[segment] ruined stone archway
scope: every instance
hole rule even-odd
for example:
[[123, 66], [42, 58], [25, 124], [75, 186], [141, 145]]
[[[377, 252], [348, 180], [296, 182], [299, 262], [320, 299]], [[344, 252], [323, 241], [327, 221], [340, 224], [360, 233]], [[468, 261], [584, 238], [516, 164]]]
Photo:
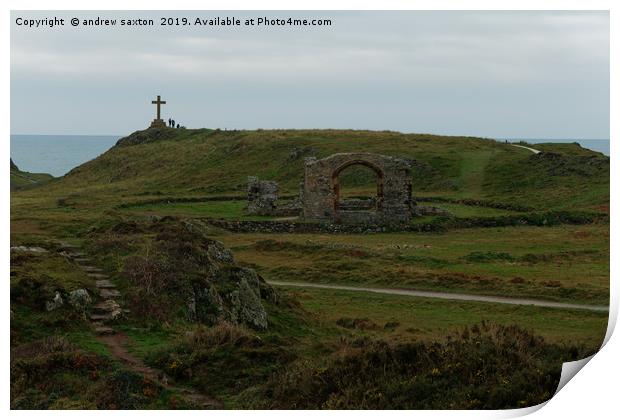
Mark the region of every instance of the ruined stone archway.
[[383, 192], [384, 174], [380, 167], [378, 167], [368, 161], [362, 160], [353, 160], [343, 164], [343, 165], [335, 170], [332, 174], [332, 185], [334, 197], [334, 210], [337, 220], [340, 210], [341, 191], [340, 182], [340, 174], [348, 168], [352, 166], [358, 165], [366, 167], [372, 170], [376, 176], [377, 192], [376, 201], [374, 206], [376, 211], [381, 211], [383, 204]]
[[[339, 153], [323, 159], [309, 158], [305, 159], [305, 174], [302, 191], [303, 218], [309, 221], [354, 224], [403, 224], [409, 222], [411, 215], [410, 203], [411, 197], [410, 164], [407, 160], [382, 155], [367, 153]], [[377, 176], [377, 200], [376, 211], [368, 212], [356, 211], [352, 212], [340, 211], [339, 206], [340, 191], [339, 176], [342, 171], [352, 165], [363, 165], [373, 170]]]

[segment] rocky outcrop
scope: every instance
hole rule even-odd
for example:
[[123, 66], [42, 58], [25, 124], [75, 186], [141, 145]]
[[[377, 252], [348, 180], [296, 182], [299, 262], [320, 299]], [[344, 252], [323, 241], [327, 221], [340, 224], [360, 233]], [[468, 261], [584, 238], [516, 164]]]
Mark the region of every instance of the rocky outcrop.
[[46, 310], [49, 312], [53, 311], [63, 306], [64, 305], [64, 301], [59, 291], [56, 291], [54, 296], [51, 300], [46, 302]]
[[168, 309], [181, 299], [188, 318], [193, 321], [208, 324], [214, 324], [222, 320], [237, 324], [242, 324], [255, 329], [265, 329], [268, 325], [267, 314], [264, 304], [265, 299], [276, 301], [276, 295], [272, 288], [252, 269], [239, 266], [235, 261], [232, 253], [219, 242], [208, 237], [209, 228], [198, 220], [183, 220], [167, 217], [144, 226], [144, 231], [156, 233], [150, 258], [134, 256], [126, 260], [124, 273], [130, 284], [134, 284], [132, 300], [144, 305], [151, 304], [146, 310]]

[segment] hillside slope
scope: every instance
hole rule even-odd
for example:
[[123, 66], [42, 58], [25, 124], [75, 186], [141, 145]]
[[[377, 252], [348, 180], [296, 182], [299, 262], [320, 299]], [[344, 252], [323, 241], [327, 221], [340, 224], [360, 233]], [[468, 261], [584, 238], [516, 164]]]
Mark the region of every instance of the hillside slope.
[[[516, 203], [541, 208], [599, 208], [609, 203], [609, 158], [574, 145], [544, 145], [544, 152], [536, 155], [526, 150], [488, 139], [348, 130], [272, 130], [236, 131], [173, 129], [166, 128], [138, 131], [122, 139], [104, 155], [73, 169], [55, 188], [113, 190], [124, 195], [157, 196], [244, 194], [248, 175], [279, 181], [283, 193], [296, 193], [303, 178], [303, 159], [309, 156], [321, 158], [340, 152], [362, 151], [404, 157], [413, 160], [412, 182], [414, 195], [437, 195], [456, 198], [473, 198]], [[374, 188], [372, 176], [351, 170], [348, 176], [349, 184], [361, 192], [372, 192]]]
[[11, 190], [13, 190], [42, 184], [47, 182], [53, 179], [52, 175], [44, 173], [32, 173], [21, 171], [17, 166], [11, 159], [10, 162], [10, 186]]

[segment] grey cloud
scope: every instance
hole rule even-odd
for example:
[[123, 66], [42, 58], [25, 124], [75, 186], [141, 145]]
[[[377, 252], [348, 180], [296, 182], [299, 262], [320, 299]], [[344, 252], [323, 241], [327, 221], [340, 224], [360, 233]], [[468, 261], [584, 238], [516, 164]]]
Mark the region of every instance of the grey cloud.
[[[332, 28], [167, 28], [107, 29], [61, 28], [54, 30], [25, 30], [12, 25], [11, 42], [12, 133], [123, 133], [145, 126], [151, 117], [150, 97], [161, 93], [170, 103], [163, 109], [190, 127], [213, 126], [233, 128], [318, 127], [361, 128], [490, 136], [559, 137], [609, 137], [609, 14], [601, 12], [279, 12], [283, 16], [328, 17], [334, 21]], [[197, 16], [275, 16], [276, 12], [142, 12], [68, 13], [64, 16], [111, 16], [115, 17], [176, 15]], [[12, 16], [36, 16], [30, 12], [13, 12]]]

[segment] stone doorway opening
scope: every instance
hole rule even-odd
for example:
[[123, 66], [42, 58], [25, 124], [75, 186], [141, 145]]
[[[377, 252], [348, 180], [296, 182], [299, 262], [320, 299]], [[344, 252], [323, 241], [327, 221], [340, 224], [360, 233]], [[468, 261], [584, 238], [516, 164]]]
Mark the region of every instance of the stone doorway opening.
[[[340, 219], [341, 213], [360, 212], [376, 212], [381, 211], [383, 205], [384, 185], [384, 173], [380, 168], [366, 161], [357, 160], [346, 163], [335, 170], [332, 174], [332, 184], [334, 200], [334, 213], [336, 220]], [[374, 191], [368, 189], [368, 185], [375, 184]]]
[[[403, 225], [409, 223], [411, 215], [411, 180], [410, 171], [411, 165], [408, 160], [382, 155], [361, 153], [338, 153], [322, 159], [311, 157], [304, 159], [305, 171], [301, 197], [303, 219], [308, 222], [313, 222], [366, 225]], [[361, 165], [371, 169], [377, 177], [377, 193], [375, 211], [343, 211], [341, 201], [342, 194], [341, 183], [341, 175], [349, 166]]]

